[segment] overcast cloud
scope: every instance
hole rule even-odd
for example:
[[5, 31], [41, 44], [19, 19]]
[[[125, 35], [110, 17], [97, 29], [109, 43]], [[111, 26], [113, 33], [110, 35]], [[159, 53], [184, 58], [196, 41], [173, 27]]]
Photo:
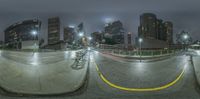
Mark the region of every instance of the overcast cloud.
[[123, 23], [126, 30], [132, 32], [137, 36], [137, 30], [139, 23], [139, 17], [141, 13], [147, 12], [156, 13], [157, 17], [167, 21], [172, 21], [174, 24], [174, 34], [179, 32], [185, 30], [191, 33], [194, 39], [200, 39], [200, 27], [199, 29], [200, 23], [200, 0], [0, 0], [0, 40], [3, 40], [4, 37], [3, 32], [5, 28], [14, 23], [22, 20], [29, 19], [38, 18], [43, 21], [42, 28], [42, 37], [47, 37], [47, 18], [50, 17], [59, 16], [62, 22], [61, 29], [65, 26], [71, 25], [75, 25], [81, 22], [84, 22], [86, 28], [86, 32], [89, 33], [96, 31], [102, 30], [105, 22], [105, 18], [112, 18], [115, 20], [121, 20]]

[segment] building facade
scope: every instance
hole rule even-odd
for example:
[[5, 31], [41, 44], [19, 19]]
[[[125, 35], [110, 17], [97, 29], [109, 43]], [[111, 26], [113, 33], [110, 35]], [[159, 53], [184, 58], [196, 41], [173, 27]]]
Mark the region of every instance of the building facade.
[[60, 40], [60, 21], [59, 17], [52, 17], [54, 18], [49, 18], [48, 21], [48, 45], [53, 45], [59, 42]]
[[91, 34], [92, 40], [92, 44], [97, 44], [98, 42], [98, 44], [102, 43], [103, 38], [103, 34], [99, 32], [94, 32], [92, 33]]
[[115, 44], [124, 44], [124, 35], [125, 33], [122, 22], [120, 21], [115, 21], [111, 23], [110, 23], [105, 27], [104, 28], [105, 33], [104, 36], [105, 37], [109, 39]]
[[138, 28], [138, 36], [141, 37], [150, 39], [154, 39], [167, 42], [168, 44], [172, 44], [173, 42], [173, 23], [168, 21], [166, 21], [166, 22], [161, 19], [157, 19], [156, 15], [151, 13], [145, 13], [140, 16], [140, 24]]
[[169, 44], [173, 44], [173, 26], [172, 22], [167, 21], [165, 22], [164, 23], [164, 27], [165, 27], [164, 31], [166, 34], [166, 40]]
[[[39, 32], [41, 27], [41, 21], [37, 20], [38, 19], [34, 19], [32, 20], [27, 20], [16, 23], [10, 26], [4, 30], [5, 36], [5, 43], [6, 47], [14, 49], [21, 49], [23, 46], [25, 42], [30, 42], [34, 43], [36, 43], [34, 42], [39, 43], [35, 41], [38, 41]], [[32, 32], [34, 31], [35, 33], [33, 34]]]
[[138, 35], [141, 37], [147, 38], [151, 38], [155, 39], [157, 35], [156, 31], [157, 32], [156, 24], [157, 20], [157, 19], [155, 14], [149, 13], [145, 13], [141, 15], [140, 18], [140, 26], [138, 28]]
[[69, 43], [67, 44], [72, 44], [74, 42], [75, 38], [75, 29], [70, 27], [65, 27], [64, 30], [64, 42]]
[[134, 40], [133, 37], [133, 33], [129, 32], [127, 34], [127, 49], [133, 49], [134, 46], [133, 45], [134, 42], [132, 41]]
[[163, 20], [159, 19], [157, 20], [156, 29], [157, 27], [156, 35], [157, 33], [156, 39], [166, 41], [166, 34], [164, 30], [165, 26], [164, 28]]

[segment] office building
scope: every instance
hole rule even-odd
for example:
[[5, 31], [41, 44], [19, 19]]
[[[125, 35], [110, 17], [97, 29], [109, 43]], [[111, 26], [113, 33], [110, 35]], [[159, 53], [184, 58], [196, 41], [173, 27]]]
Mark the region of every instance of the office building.
[[138, 36], [141, 37], [149, 39], [154, 39], [164, 41], [169, 43], [170, 44], [174, 43], [173, 42], [173, 26], [172, 22], [166, 21], [166, 22], [161, 19], [158, 19], [155, 14], [149, 13], [145, 13], [140, 16], [140, 24], [138, 28]]
[[60, 40], [60, 21], [59, 17], [52, 17], [54, 18], [49, 18], [48, 21], [48, 45], [53, 45], [57, 44]]
[[156, 39], [157, 33], [156, 23], [157, 21], [156, 15], [151, 13], [145, 13], [141, 15], [140, 18], [140, 26], [138, 28], [138, 36], [146, 38], [149, 38]]
[[169, 44], [173, 44], [173, 26], [172, 22], [167, 21], [165, 22], [164, 23], [164, 31], [166, 34], [166, 40]]
[[64, 30], [64, 42], [69, 43], [67, 44], [72, 44], [75, 39], [75, 29], [71, 27], [65, 27]]
[[4, 32], [5, 34], [5, 43], [6, 47], [13, 49], [21, 49], [28, 48], [28, 49], [32, 47], [33, 47], [34, 44], [38, 43], [38, 38], [40, 30], [41, 25], [41, 21], [37, 20], [38, 19], [34, 19], [32, 20], [27, 20], [18, 22], [14, 24], [13, 24], [7, 28], [6, 28]]

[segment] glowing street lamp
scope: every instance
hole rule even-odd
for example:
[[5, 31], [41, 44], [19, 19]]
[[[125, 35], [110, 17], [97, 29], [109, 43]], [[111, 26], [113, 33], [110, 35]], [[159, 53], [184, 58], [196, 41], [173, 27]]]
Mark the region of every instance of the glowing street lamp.
[[92, 37], [88, 37], [89, 41], [93, 40], [92, 39]]
[[37, 35], [37, 31], [32, 31], [32, 35], [35, 36]]
[[143, 41], [143, 39], [141, 38], [139, 38], [139, 43], [142, 43]]
[[141, 39], [140, 37], [139, 39], [138, 42], [139, 40], [140, 50], [140, 63], [141, 61], [141, 45], [143, 41], [142, 37]]
[[[36, 40], [37, 31], [33, 31], [31, 32], [34, 37], [34, 40]], [[34, 46], [35, 50], [37, 46], [36, 42], [35, 41]]]
[[[186, 46], [186, 45], [189, 38], [188, 34], [184, 34], [183, 36], [183, 40], [185, 41], [183, 41], [185, 45], [185, 47], [182, 48], [186, 49]], [[184, 46], [184, 45], [183, 44], [183, 46]]]
[[186, 40], [190, 37], [186, 34], [183, 35], [184, 40]]
[[83, 37], [83, 32], [80, 32], [79, 35], [81, 37]]

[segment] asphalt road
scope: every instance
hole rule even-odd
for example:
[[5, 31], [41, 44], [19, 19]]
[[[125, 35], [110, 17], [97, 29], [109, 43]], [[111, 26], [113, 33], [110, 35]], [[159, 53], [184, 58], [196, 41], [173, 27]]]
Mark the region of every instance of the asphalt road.
[[[13, 97], [4, 95], [0, 95], [0, 99], [58, 99], [200, 99], [200, 93], [194, 73], [194, 70], [188, 56], [181, 55], [173, 57], [169, 59], [153, 62], [141, 63], [135, 62], [119, 61], [113, 57], [109, 57], [98, 52], [92, 51], [90, 54], [89, 72], [88, 77], [88, 82], [86, 87], [80, 90], [83, 90], [73, 95], [54, 96], [40, 97]], [[126, 91], [120, 88], [134, 89], [144, 89], [161, 87], [168, 85], [166, 88], [164, 87], [159, 90], [153, 91], [144, 91], [146, 92], [136, 90], [134, 91]], [[100, 73], [106, 78], [107, 82], [100, 77]], [[98, 66], [99, 72], [97, 71], [96, 65]], [[112, 84], [117, 85], [113, 88]], [[109, 83], [113, 83], [111, 84], [109, 86]], [[117, 86], [121, 88], [116, 87]]]

